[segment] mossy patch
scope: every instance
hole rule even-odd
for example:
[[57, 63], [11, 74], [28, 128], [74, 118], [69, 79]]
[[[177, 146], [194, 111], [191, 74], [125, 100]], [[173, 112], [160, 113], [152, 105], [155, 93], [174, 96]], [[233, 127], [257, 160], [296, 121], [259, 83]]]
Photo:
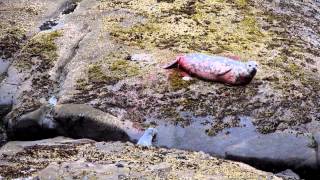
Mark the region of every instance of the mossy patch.
[[168, 80], [170, 84], [170, 86], [174, 91], [189, 87], [189, 86], [195, 82], [195, 80], [191, 80], [187, 81], [182, 79], [184, 77], [182, 76], [180, 71], [175, 70], [175, 71], [170, 72], [168, 79]]
[[[24, 69], [25, 68], [30, 70], [31, 66], [36, 64], [38, 65], [38, 69], [42, 71], [46, 70], [52, 67], [57, 59], [58, 57], [57, 51], [57, 47], [55, 43], [56, 38], [63, 36], [61, 31], [52, 31], [54, 32], [46, 33], [41, 33], [30, 39], [22, 48], [18, 58], [17, 57], [17, 61], [16, 65], [20, 68]], [[35, 57], [38, 58], [42, 61], [39, 63], [37, 63], [31, 60]]]
[[[155, 48], [166, 49], [171, 49], [180, 52], [191, 52], [195, 51], [200, 52], [215, 53], [223, 51], [230, 52], [241, 55], [246, 51], [246, 56], [250, 55], [256, 55], [255, 51], [259, 46], [263, 46], [263, 42], [267, 40], [267, 35], [258, 25], [254, 16], [247, 12], [229, 13], [233, 11], [226, 2], [216, 1], [176, 1], [170, 4], [166, 3], [153, 4], [150, 0], [145, 2], [140, 6], [136, 6], [140, 3], [134, 1], [125, 6], [138, 14], [142, 14], [146, 17], [147, 22], [138, 24], [130, 28], [120, 26], [119, 21], [109, 16], [106, 17], [104, 23], [111, 35], [114, 39], [123, 43], [149, 49]], [[153, 10], [145, 9], [152, 6]], [[240, 4], [245, 3], [240, 1]]]
[[4, 59], [10, 58], [12, 57], [14, 53], [18, 51], [21, 47], [21, 43], [22, 44], [25, 39], [26, 41], [25, 31], [21, 29], [15, 28], [11, 29], [9, 29], [6, 31], [1, 35], [0, 36], [0, 58], [6, 58]]
[[119, 77], [120, 78], [132, 77], [138, 75], [140, 71], [139, 69], [140, 69], [138, 65], [132, 62], [130, 62], [127, 60], [120, 59], [120, 60], [113, 61], [109, 66], [109, 69], [114, 75]]
[[248, 3], [248, 0], [235, 0], [235, 2], [238, 7], [243, 8], [247, 7]]
[[[317, 51], [313, 49], [305, 42], [293, 35], [291, 24], [300, 23], [293, 17], [282, 16], [266, 12], [264, 8], [256, 7], [254, 2], [245, 0], [230, 1], [222, 0], [176, 0], [172, 3], [158, 2], [151, 0], [140, 1], [133, 0], [131, 1], [104, 1], [99, 4], [99, 9], [108, 11], [120, 8], [129, 10], [123, 13], [107, 15], [103, 18], [104, 30], [110, 32], [112, 41], [142, 50], [158, 52], [164, 49], [173, 53], [201, 52], [209, 54], [229, 54], [238, 56], [245, 60], [250, 58], [258, 62], [259, 66], [258, 73], [251, 83], [245, 87], [229, 87], [219, 83], [203, 81], [195, 78], [195, 82], [183, 81], [181, 75], [176, 71], [168, 76], [156, 67], [146, 68], [134, 62], [127, 61], [121, 56], [108, 56], [101, 63], [104, 75], [124, 79], [139, 76], [154, 71], [157, 77], [152, 87], [135, 84], [131, 85], [126, 84], [124, 90], [110, 93], [109, 97], [122, 96], [126, 94], [134, 94], [138, 97], [128, 99], [137, 103], [136, 107], [142, 117], [150, 114], [161, 115], [167, 115], [179, 121], [179, 112], [184, 111], [190, 112], [194, 115], [213, 116], [218, 119], [216, 127], [224, 127], [221, 120], [227, 116], [247, 115], [252, 117], [260, 132], [267, 133], [277, 130], [278, 126], [285, 124], [286, 127], [308, 122], [314, 117], [314, 112], [319, 112], [319, 99], [318, 95], [319, 89], [318, 76], [313, 72], [309, 71], [306, 55], [312, 55], [318, 58]], [[135, 16], [143, 17], [144, 21], [137, 21], [129, 26], [123, 26], [123, 22], [131, 20]]]
[[[102, 67], [101, 63], [93, 63], [95, 64], [90, 64], [88, 70], [88, 76], [89, 82], [87, 83], [100, 84], [114, 84], [120, 80], [121, 79], [117, 76], [109, 75], [102, 69]], [[83, 86], [86, 84], [80, 83]]]
[[[90, 66], [89, 64], [88, 73], [88, 77], [90, 82], [103, 82], [107, 80], [107, 76], [102, 72], [101, 65], [97, 64], [91, 64]], [[80, 82], [78, 82], [82, 84], [84, 83]]]
[[124, 59], [124, 56], [117, 54], [111, 53], [104, 58], [100, 61], [96, 63], [90, 64], [88, 70], [88, 78], [90, 83], [97, 83], [114, 84], [120, 80], [140, 75], [141, 71], [141, 67], [137, 64], [134, 62], [129, 61]]

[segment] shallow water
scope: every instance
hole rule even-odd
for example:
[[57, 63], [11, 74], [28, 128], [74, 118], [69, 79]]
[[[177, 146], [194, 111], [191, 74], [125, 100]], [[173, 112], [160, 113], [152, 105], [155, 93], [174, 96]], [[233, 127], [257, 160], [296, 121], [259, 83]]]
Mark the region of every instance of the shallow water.
[[[239, 125], [236, 127], [226, 128], [214, 136], [208, 136], [205, 130], [211, 128], [215, 119], [211, 117], [205, 117], [199, 118], [192, 117], [191, 124], [186, 126], [176, 125], [168, 122], [158, 121], [155, 127], [158, 133], [153, 144], [154, 146], [179, 149], [195, 151], [202, 151], [218, 157], [239, 161], [249, 164], [259, 169], [276, 173], [288, 169], [292, 169], [303, 177], [318, 177], [317, 168], [318, 160], [317, 155], [317, 148], [310, 146], [313, 144], [318, 148], [317, 141], [313, 141], [308, 134], [304, 134], [292, 132], [277, 132], [269, 134], [262, 134], [258, 132], [252, 122], [252, 118], [245, 116], [241, 116]], [[132, 139], [136, 141], [143, 135], [144, 131], [136, 128], [129, 123], [126, 123], [127, 132]], [[320, 140], [320, 135], [314, 137]]]
[[[175, 125], [167, 122], [157, 122], [157, 126], [155, 128], [157, 129], [158, 133], [155, 139], [154, 145], [157, 146], [163, 147], [180, 149], [206, 152], [217, 156], [224, 157], [225, 155], [226, 148], [231, 145], [240, 143], [245, 140], [247, 140], [251, 137], [259, 135], [251, 121], [250, 117], [240, 117], [240, 123], [239, 127], [226, 128], [216, 135], [212, 136], [207, 135], [206, 130], [210, 128], [212, 122], [212, 118], [208, 117], [196, 118], [193, 119], [190, 125], [183, 127], [179, 125]], [[133, 128], [128, 128], [127, 131], [129, 135], [132, 139], [137, 140], [142, 136], [143, 133], [144, 132]]]
[[1, 82], [0, 83], [0, 104], [5, 104], [9, 105], [13, 103], [15, 94], [16, 93], [21, 82], [21, 78], [23, 77], [20, 77], [19, 72], [16, 68], [12, 67], [11, 69], [11, 67], [6, 71], [7, 75], [6, 78]]
[[10, 64], [10, 61], [0, 58], [0, 75], [1, 75], [6, 72]]
[[52, 30], [52, 31], [62, 29], [64, 25], [64, 17], [59, 17], [58, 19], [50, 20], [47, 21], [42, 24], [39, 28], [41, 31]]

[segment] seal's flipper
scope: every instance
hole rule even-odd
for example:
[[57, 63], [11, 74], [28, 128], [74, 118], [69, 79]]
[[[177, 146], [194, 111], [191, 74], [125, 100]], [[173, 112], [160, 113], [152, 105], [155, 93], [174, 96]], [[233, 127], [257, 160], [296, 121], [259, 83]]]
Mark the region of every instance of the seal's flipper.
[[226, 74], [232, 70], [232, 68], [228, 68], [230, 69], [226, 69], [223, 71], [218, 73], [218, 76], [222, 76]]
[[175, 61], [168, 65], [164, 67], [164, 69], [168, 69], [177, 68], [178, 66], [179, 59], [178, 57]]

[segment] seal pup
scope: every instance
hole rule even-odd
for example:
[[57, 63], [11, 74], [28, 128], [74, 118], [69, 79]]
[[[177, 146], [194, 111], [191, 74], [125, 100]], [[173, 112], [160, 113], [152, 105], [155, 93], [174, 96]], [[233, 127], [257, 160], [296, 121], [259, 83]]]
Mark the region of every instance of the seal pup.
[[155, 137], [157, 133], [157, 130], [154, 128], [148, 128], [144, 133], [142, 137], [139, 140], [137, 144], [142, 146], [146, 146], [147, 147], [152, 146], [152, 142]]
[[243, 62], [233, 59], [227, 57], [219, 56], [212, 56], [204, 54], [197, 53], [185, 54], [187, 55], [178, 56], [175, 61], [164, 68], [167, 69], [178, 68], [184, 71], [190, 75], [198, 77], [205, 80], [221, 82], [230, 85], [244, 85], [249, 84], [255, 75], [257, 71], [257, 63], [254, 61]]

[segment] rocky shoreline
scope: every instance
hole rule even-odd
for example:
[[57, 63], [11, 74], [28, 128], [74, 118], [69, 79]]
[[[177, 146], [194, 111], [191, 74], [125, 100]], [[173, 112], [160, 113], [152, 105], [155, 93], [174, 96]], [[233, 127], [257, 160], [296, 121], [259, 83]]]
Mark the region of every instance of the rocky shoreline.
[[8, 178], [29, 177], [36, 179], [48, 179], [71, 178], [81, 179], [86, 178], [109, 179], [149, 179], [158, 178], [171, 179], [184, 178], [201, 179], [220, 178], [231, 179], [235, 178], [246, 179], [281, 179], [269, 173], [263, 172], [255, 169], [245, 164], [233, 162], [212, 157], [207, 154], [199, 152], [190, 152], [171, 149], [153, 148], [147, 149], [136, 146], [130, 143], [112, 142], [96, 142], [91, 140], [85, 139], [74, 140], [67, 138], [58, 137], [58, 138], [29, 142], [10, 142], [1, 148], [1, 161], [0, 168], [1, 176]]
[[[10, 141], [0, 149], [0, 154], [10, 145], [12, 140], [29, 140], [33, 149], [39, 148], [30, 141], [63, 136], [74, 138], [87, 138], [99, 141], [104, 141], [111, 146], [128, 146], [135, 151], [140, 148], [124, 143], [114, 143], [109, 141], [128, 141], [135, 142], [145, 128], [154, 127], [160, 131], [156, 145], [187, 150], [200, 151], [224, 158], [244, 162], [259, 168], [276, 173], [290, 168], [304, 178], [314, 178], [319, 167], [320, 117], [320, 88], [319, 84], [320, 58], [319, 50], [320, 46], [320, 4], [316, 1], [292, 1], [288, 2], [244, 0], [229, 1], [211, 0], [164, 1], [146, 0], [125, 0], [105, 1], [73, 0], [43, 1], [5, 0], [0, 3], [0, 145]], [[245, 60], [253, 59], [259, 63], [259, 70], [254, 80], [247, 86], [232, 87], [217, 83], [206, 82], [195, 78], [186, 82], [178, 71], [166, 71], [161, 67], [169, 62], [178, 54], [196, 52], [223, 55], [236, 55]], [[72, 150], [66, 150], [67, 162], [52, 160], [52, 164], [49, 157], [56, 145], [49, 145], [40, 151], [48, 149], [47, 159], [50, 163], [37, 167], [36, 172], [21, 174], [21, 172], [34, 168], [14, 164], [1, 166], [0, 176], [11, 177], [19, 171], [21, 176], [35, 175], [41, 169], [53, 171], [69, 166], [82, 169], [91, 170], [85, 162], [78, 163], [73, 159]], [[102, 167], [116, 172], [115, 166], [97, 163], [92, 165], [93, 169]], [[22, 159], [6, 159], [5, 155], [0, 158], [0, 163], [14, 162]], [[57, 98], [57, 106], [48, 105], [49, 98]], [[87, 144], [100, 144], [93, 141], [85, 140]], [[227, 179], [236, 176], [230, 175], [221, 175]], [[161, 148], [143, 151], [161, 151]], [[180, 151], [189, 155], [194, 152]], [[29, 153], [21, 158], [30, 158]], [[165, 172], [161, 175], [167, 176], [170, 172]], [[53, 177], [62, 176], [56, 173]], [[29, 152], [28, 148], [21, 148]]]

